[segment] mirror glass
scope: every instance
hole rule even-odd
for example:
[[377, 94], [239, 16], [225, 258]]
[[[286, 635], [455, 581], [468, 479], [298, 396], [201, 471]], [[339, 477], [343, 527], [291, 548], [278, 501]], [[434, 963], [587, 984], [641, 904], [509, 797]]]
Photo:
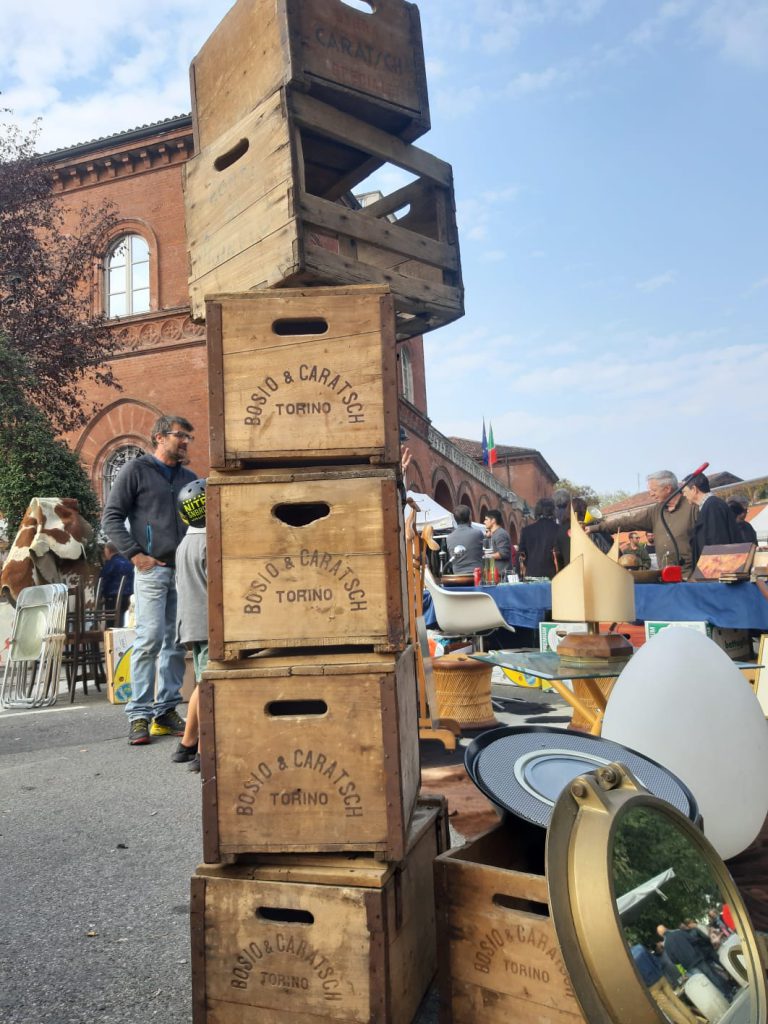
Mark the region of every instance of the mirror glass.
[[693, 840], [669, 817], [656, 808], [634, 806], [627, 810], [616, 826], [612, 851], [612, 874], [618, 914], [628, 951], [638, 972], [663, 1015], [673, 1023], [752, 1024], [757, 1021], [757, 1002], [750, 989], [746, 960], [741, 954], [741, 942], [725, 894]]

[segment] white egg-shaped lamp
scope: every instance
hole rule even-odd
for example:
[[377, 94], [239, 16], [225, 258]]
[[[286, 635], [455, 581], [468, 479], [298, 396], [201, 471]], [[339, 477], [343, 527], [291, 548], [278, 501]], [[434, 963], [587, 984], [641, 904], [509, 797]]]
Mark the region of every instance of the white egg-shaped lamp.
[[746, 679], [723, 650], [705, 635], [686, 627], [667, 627], [638, 650], [620, 674], [608, 699], [601, 736], [631, 748], [661, 764], [680, 778], [691, 789], [703, 817], [704, 833], [724, 860], [739, 854], [758, 836], [768, 812], [768, 726], [762, 710]]

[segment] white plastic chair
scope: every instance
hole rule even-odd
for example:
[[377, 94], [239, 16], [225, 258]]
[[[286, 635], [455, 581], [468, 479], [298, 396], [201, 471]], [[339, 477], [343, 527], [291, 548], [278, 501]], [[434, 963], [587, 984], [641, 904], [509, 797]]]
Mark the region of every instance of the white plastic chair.
[[27, 708], [53, 705], [57, 698], [66, 625], [68, 590], [64, 583], [27, 587], [19, 594], [0, 695], [0, 706], [7, 708]]
[[451, 636], [477, 636], [481, 651], [483, 648], [483, 636], [502, 626], [513, 633], [515, 629], [505, 621], [492, 597], [484, 592], [458, 591], [440, 587], [427, 568], [425, 575], [425, 585], [432, 598], [436, 620], [442, 633]]

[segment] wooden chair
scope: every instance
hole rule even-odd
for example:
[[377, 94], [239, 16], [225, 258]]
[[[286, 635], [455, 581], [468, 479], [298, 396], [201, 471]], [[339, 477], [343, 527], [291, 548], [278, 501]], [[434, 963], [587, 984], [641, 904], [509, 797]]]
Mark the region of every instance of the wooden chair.
[[67, 619], [64, 654], [62, 660], [62, 664], [66, 671], [70, 702], [74, 701], [77, 683], [82, 682], [84, 695], [88, 695], [88, 680], [93, 681], [97, 690], [101, 691], [101, 684], [106, 682], [103, 649], [103, 630], [96, 619], [95, 601], [89, 606], [86, 598], [84, 581], [81, 577], [76, 584], [70, 588], [70, 607]]

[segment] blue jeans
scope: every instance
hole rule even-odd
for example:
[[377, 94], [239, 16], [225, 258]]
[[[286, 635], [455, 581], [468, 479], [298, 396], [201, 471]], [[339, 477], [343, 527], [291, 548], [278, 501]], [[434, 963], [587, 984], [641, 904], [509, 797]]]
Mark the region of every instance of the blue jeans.
[[[185, 649], [176, 642], [176, 621], [177, 599], [174, 568], [155, 566], [146, 572], [134, 571], [134, 585], [136, 620], [136, 637], [131, 658], [131, 674], [132, 698], [125, 708], [130, 720], [157, 717], [174, 708], [179, 703], [185, 668]], [[157, 693], [154, 698], [156, 672], [158, 668]]]

